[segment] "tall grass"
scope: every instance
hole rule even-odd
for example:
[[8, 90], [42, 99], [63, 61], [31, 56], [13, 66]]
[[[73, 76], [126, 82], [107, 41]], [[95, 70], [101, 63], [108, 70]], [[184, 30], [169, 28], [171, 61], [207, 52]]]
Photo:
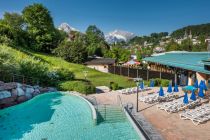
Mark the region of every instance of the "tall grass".
[[123, 88], [133, 86], [136, 84], [134, 82], [125, 77], [108, 73], [103, 73], [98, 71], [79, 64], [70, 63], [66, 61], [61, 58], [53, 56], [54, 55], [36, 53], [28, 50], [17, 50], [4, 45], [0, 45], [0, 69], [5, 69], [18, 73], [22, 74], [29, 77], [33, 77], [38, 79], [43, 82], [43, 83], [48, 84], [55, 86], [71, 82], [72, 80], [77, 81], [82, 81], [83, 84], [85, 79], [83, 71], [88, 71], [87, 78], [88, 81], [95, 86], [109, 86], [111, 81], [112, 82], [116, 83], [121, 87]]

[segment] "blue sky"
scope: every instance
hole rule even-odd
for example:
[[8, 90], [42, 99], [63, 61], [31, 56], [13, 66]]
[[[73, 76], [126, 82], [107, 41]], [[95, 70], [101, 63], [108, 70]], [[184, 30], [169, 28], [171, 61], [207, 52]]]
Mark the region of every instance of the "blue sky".
[[50, 11], [53, 18], [56, 26], [63, 22], [67, 22], [72, 26], [82, 31], [85, 31], [89, 24], [94, 24], [100, 28], [105, 33], [109, 32], [115, 29], [119, 29], [129, 31], [134, 33], [138, 35], [147, 35], [153, 32], [157, 32], [166, 31], [170, 32], [176, 29], [187, 25], [196, 24], [206, 23], [210, 22], [210, 0], [0, 0], [0, 18], [5, 11], [14, 12], [21, 12], [24, 7], [30, 4], [35, 3], [41, 3], [47, 7]]

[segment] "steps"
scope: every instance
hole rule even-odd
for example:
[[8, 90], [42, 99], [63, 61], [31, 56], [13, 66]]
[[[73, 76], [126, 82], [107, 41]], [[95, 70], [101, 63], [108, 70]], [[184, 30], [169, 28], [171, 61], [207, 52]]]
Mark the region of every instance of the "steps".
[[97, 112], [98, 116], [98, 121], [96, 122], [103, 123], [101, 122], [111, 123], [124, 122], [126, 120], [126, 116], [125, 115], [121, 108], [122, 107], [117, 106], [105, 105], [100, 105], [102, 106], [98, 106]]
[[[135, 140], [139, 138], [137, 138], [138, 136], [134, 133], [129, 131], [133, 128], [132, 127], [129, 123], [125, 114], [121, 107], [116, 105], [100, 105], [98, 106], [97, 107], [97, 121], [98, 125], [104, 124], [106, 126], [110, 126], [108, 127], [103, 127], [105, 128], [104, 131], [109, 131], [110, 136], [116, 139], [121, 140]], [[117, 136], [117, 138], [115, 134], [119, 134]], [[134, 129], [133, 131], [135, 131]], [[110, 125], [107, 125], [108, 124]]]

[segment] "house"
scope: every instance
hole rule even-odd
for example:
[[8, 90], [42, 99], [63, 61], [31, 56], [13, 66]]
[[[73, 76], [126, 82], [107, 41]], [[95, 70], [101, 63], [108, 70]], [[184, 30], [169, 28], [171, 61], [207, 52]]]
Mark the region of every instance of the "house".
[[166, 45], [166, 42], [165, 41], [161, 41], [160, 40], [159, 45], [162, 46]]
[[175, 83], [176, 83], [180, 85], [193, 85], [196, 79], [200, 82], [202, 80], [203, 80], [207, 81], [207, 85], [210, 86], [210, 53], [208, 52], [192, 52], [180, 51], [176, 51], [174, 52], [170, 52], [164, 53], [151, 57], [144, 58], [144, 61], [146, 61], [150, 69], [151, 70], [155, 71], [173, 73], [175, 78], [176, 79], [170, 79]]
[[165, 51], [166, 50], [162, 47], [158, 47], [160, 46], [156, 47], [153, 49], [154, 54], [155, 53], [161, 53]]
[[149, 43], [146, 41], [144, 41], [144, 45], [142, 46], [146, 47], [150, 47], [150, 49], [153, 45], [153, 43]]
[[176, 43], [181, 44], [183, 40], [184, 39], [176, 39], [175, 41]]
[[208, 38], [206, 38], [205, 41], [206, 43], [210, 43], [210, 37]]
[[137, 55], [133, 54], [132, 53], [130, 57], [132, 57], [130, 58], [136, 60], [137, 59]]
[[108, 73], [108, 67], [112, 65], [115, 65], [116, 60], [111, 58], [93, 58], [88, 61], [84, 63], [87, 67], [98, 70], [99, 71], [103, 72]]
[[194, 46], [195, 45], [202, 43], [198, 40], [196, 39], [198, 38], [194, 38], [191, 40]]

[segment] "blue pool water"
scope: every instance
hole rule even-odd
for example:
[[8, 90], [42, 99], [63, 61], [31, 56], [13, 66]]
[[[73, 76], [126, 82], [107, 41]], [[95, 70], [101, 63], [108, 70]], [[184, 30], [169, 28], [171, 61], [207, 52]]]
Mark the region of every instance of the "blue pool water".
[[130, 139], [134, 140], [139, 138], [136, 132], [131, 125], [127, 119], [124, 121], [113, 123], [106, 123], [106, 122], [95, 125], [92, 118], [91, 110], [87, 103], [79, 97], [67, 94], [62, 94], [58, 92], [54, 93], [49, 93], [38, 96], [31, 100], [26, 102], [6, 109], [0, 110], [0, 140], [22, 139], [25, 140], [119, 140], [117, 139], [126, 140]]

